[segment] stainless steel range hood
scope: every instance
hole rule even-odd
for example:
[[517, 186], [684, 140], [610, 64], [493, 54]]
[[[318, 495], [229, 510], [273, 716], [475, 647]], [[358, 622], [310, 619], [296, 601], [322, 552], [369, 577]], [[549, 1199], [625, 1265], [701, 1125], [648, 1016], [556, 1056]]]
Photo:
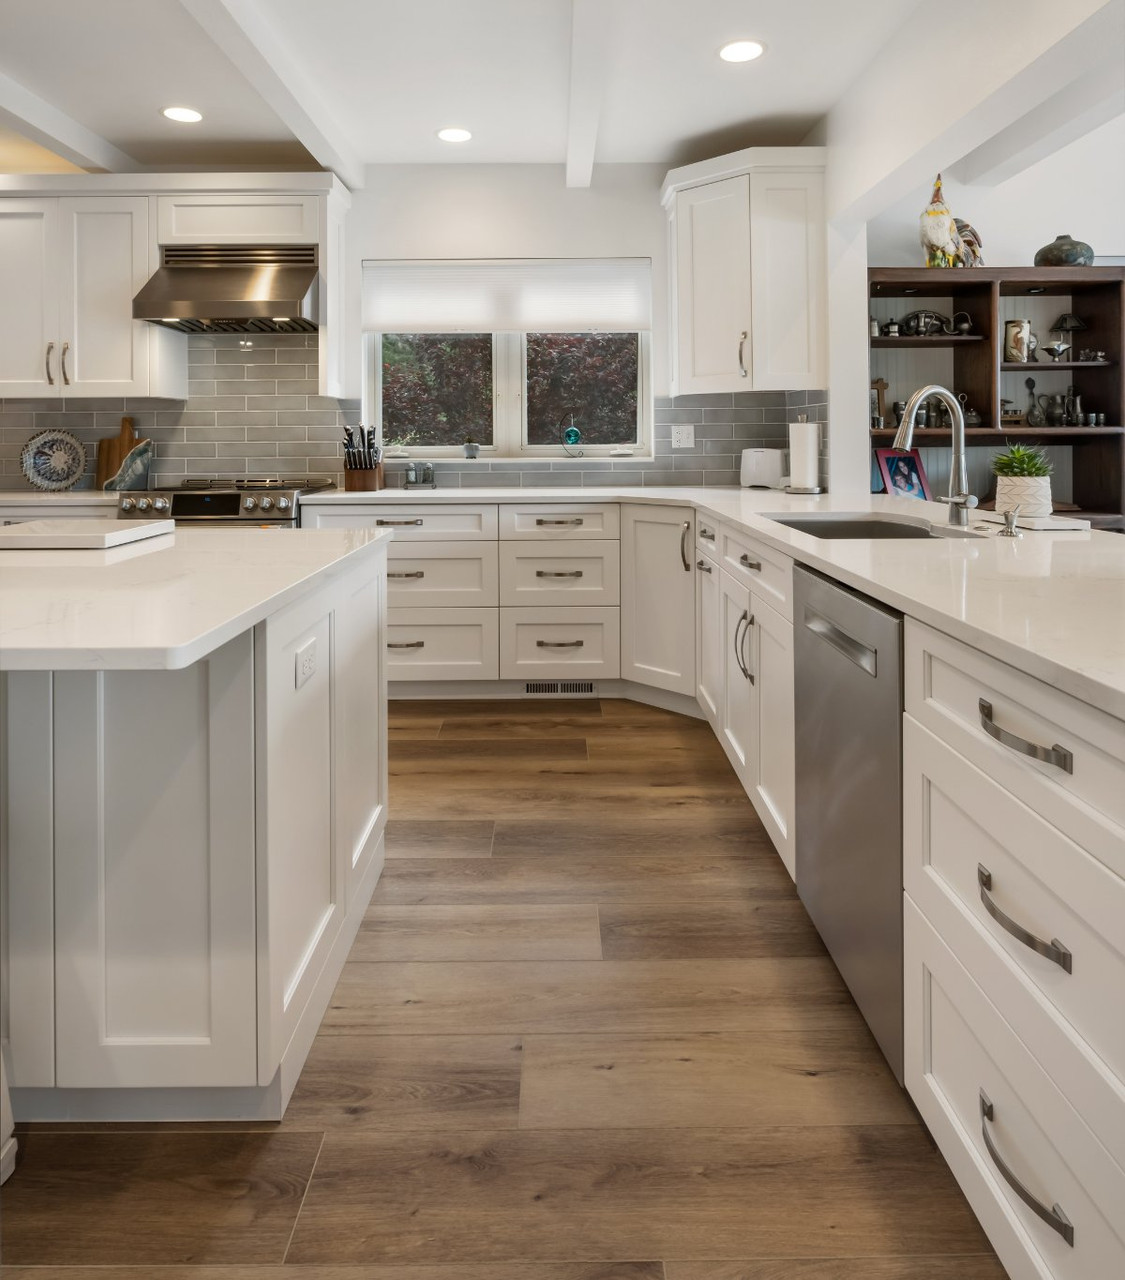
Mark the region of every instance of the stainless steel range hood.
[[191, 333], [233, 334], [246, 333], [292, 333], [316, 331], [320, 322], [320, 284], [316, 246], [163, 246], [162, 265], [134, 298], [133, 317]]

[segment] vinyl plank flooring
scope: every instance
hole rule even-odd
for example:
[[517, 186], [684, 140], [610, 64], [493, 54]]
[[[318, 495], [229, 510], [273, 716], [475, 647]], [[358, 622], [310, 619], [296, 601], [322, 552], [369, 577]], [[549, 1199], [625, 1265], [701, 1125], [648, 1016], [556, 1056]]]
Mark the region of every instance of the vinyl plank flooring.
[[753, 1036], [723, 1034], [644, 1037], [618, 1035], [534, 1036], [525, 1038], [519, 1120], [522, 1129], [704, 1128], [721, 1116], [725, 1128], [806, 1125], [916, 1124], [915, 1116], [865, 1027], [848, 1029], [808, 1029], [797, 1032], [757, 1031]]
[[349, 1129], [386, 1130], [458, 1128], [516, 1128], [518, 1117], [522, 1055], [519, 1037], [462, 1035], [435, 1037], [429, 1036], [318, 1036], [283, 1121], [284, 1129]]
[[386, 864], [371, 905], [497, 905], [519, 903], [662, 902], [675, 905], [696, 898], [727, 898], [735, 905], [750, 905], [768, 899], [793, 900], [793, 885], [779, 860], [721, 857], [683, 858], [669, 855], [651, 858], [612, 858], [577, 856], [572, 858], [398, 859]]
[[401, 772], [411, 772], [421, 766], [437, 766], [446, 770], [495, 770], [497, 766], [519, 765], [526, 766], [544, 761], [586, 762], [588, 758], [585, 738], [534, 737], [516, 740], [506, 737], [461, 740], [405, 741], [395, 744], [392, 767]]
[[733, 806], [684, 818], [673, 816], [657, 818], [617, 815], [590, 820], [580, 816], [564, 822], [532, 818], [499, 820], [496, 824], [492, 855], [497, 858], [549, 856], [650, 857], [665, 855], [680, 858], [751, 855], [776, 862], [777, 854], [757, 816], [748, 801], [744, 807]]
[[993, 1254], [888, 1258], [787, 1259], [773, 1261], [665, 1262], [666, 1280], [1007, 1280], [1007, 1274]]
[[495, 822], [486, 819], [473, 821], [443, 820], [429, 821], [392, 818], [388, 821], [386, 829], [386, 857], [391, 858], [482, 858], [491, 856]]
[[471, 779], [459, 778], [451, 781], [439, 772], [391, 776], [390, 796], [391, 810], [399, 818], [518, 818], [534, 812], [542, 818], [565, 820], [580, 811], [584, 817], [619, 816], [632, 808], [648, 817], [667, 813], [685, 817], [727, 806], [745, 811], [749, 803], [740, 789], [711, 782], [685, 782], [682, 777], [666, 777], [647, 785], [641, 777], [619, 780], [567, 771], [565, 766], [544, 762], [531, 776], [513, 775], [493, 791], [473, 783]]
[[741, 961], [635, 961], [494, 963], [474, 965], [427, 963], [348, 964], [332, 996], [320, 1033], [430, 1034], [544, 1034], [568, 1032], [611, 1032], [645, 1034], [683, 1034], [702, 1031], [810, 1030], [821, 1027], [849, 1028], [860, 1025], [859, 1015], [833, 965], [826, 959], [758, 960]]
[[500, 700], [456, 699], [393, 699], [388, 703], [391, 722], [431, 720], [476, 723], [506, 719], [525, 724], [564, 716], [602, 721], [603, 715], [602, 704], [597, 698], [571, 699], [544, 698], [540, 701], [525, 699]]
[[623, 1262], [439, 1264], [418, 1266], [382, 1265], [355, 1266], [309, 1265], [208, 1267], [114, 1267], [111, 1272], [99, 1267], [0, 1267], [0, 1280], [664, 1280], [664, 1270], [660, 1261]]
[[17, 1172], [3, 1188], [3, 1255], [7, 1264], [65, 1265], [281, 1263], [321, 1142], [321, 1133], [116, 1133], [32, 1134], [21, 1138], [22, 1159]]
[[773, 898], [692, 900], [657, 902], [619, 901], [600, 903], [599, 912], [603, 954], [606, 959], [731, 959], [770, 956], [777, 958], [826, 955], [826, 950], [802, 903], [793, 891]]
[[350, 960], [370, 962], [401, 961], [596, 960], [602, 958], [598, 912], [594, 904], [519, 904], [515, 905], [407, 906], [377, 906], [369, 908], [350, 955]]
[[950, 1173], [921, 1130], [908, 1125], [764, 1129], [396, 1134], [382, 1136], [377, 1160], [359, 1136], [328, 1133], [286, 1258], [290, 1262], [441, 1263], [689, 1256], [704, 1259], [985, 1253], [984, 1238]]

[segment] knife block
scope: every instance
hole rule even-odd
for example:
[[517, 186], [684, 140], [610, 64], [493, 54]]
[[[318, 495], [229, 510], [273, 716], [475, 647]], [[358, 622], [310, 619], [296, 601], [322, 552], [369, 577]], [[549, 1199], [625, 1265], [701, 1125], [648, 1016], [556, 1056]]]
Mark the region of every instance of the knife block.
[[375, 467], [367, 469], [344, 469], [344, 487], [346, 491], [379, 491], [385, 488], [385, 480], [384, 467], [382, 462]]

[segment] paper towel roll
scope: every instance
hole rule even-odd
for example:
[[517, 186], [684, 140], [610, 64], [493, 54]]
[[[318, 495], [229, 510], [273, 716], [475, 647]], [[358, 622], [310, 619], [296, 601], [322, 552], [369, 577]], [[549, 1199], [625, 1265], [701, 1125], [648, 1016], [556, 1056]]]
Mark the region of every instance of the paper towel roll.
[[816, 422], [798, 421], [789, 425], [790, 461], [790, 488], [797, 491], [806, 490], [815, 490], [818, 485], [819, 426]]

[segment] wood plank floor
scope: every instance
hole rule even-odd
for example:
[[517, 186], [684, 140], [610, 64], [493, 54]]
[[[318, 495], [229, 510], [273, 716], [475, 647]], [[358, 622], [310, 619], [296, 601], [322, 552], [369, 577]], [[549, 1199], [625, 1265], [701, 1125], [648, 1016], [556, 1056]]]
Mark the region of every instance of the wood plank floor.
[[285, 1120], [280, 1125], [43, 1126], [21, 1133], [22, 1165], [0, 1194], [0, 1274], [7, 1280], [949, 1280], [1003, 1280], [1004, 1273], [937, 1152], [884, 1064], [716, 741], [702, 723], [629, 702], [544, 700], [540, 702], [392, 703], [391, 806], [386, 868]]

